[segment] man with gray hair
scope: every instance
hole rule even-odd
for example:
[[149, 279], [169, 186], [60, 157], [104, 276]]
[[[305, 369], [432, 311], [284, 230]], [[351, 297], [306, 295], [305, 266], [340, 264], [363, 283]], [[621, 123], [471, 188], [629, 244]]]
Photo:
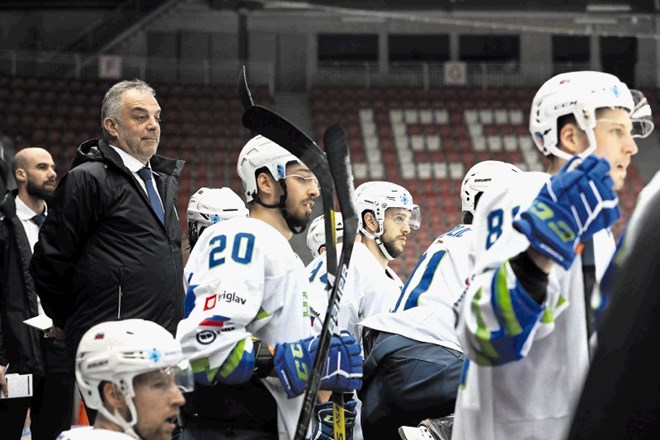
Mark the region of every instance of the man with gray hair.
[[182, 231], [177, 211], [176, 194], [184, 161], [167, 158], [157, 154], [161, 131], [160, 124], [161, 110], [152, 87], [142, 80], [119, 81], [109, 89], [103, 98], [101, 112], [103, 138], [86, 141], [79, 146], [70, 170], [64, 175], [53, 196], [52, 211], [41, 229], [30, 268], [43, 308], [52, 319], [55, 327], [63, 330], [72, 375], [77, 346], [83, 334], [94, 325], [109, 320], [140, 318], [155, 322], [174, 334], [178, 322], [183, 316], [183, 278], [181, 245]]

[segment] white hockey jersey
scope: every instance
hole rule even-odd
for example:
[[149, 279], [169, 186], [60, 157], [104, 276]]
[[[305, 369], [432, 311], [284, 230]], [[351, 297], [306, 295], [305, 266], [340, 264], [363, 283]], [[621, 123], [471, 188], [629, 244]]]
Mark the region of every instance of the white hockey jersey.
[[[586, 325], [581, 256], [577, 256], [568, 272], [557, 264], [550, 273], [546, 299], [541, 306], [533, 301], [518, 282], [507, 260], [530, 247], [527, 238], [512, 228], [513, 215], [528, 208], [550, 175], [544, 173], [528, 172], [514, 175], [508, 185], [485, 192], [479, 203], [474, 221], [476, 260], [473, 277], [463, 299], [457, 329], [462, 348], [469, 358], [465, 365], [456, 405], [456, 414], [452, 440], [482, 440], [527, 439], [559, 440], [566, 436], [573, 410], [580, 392], [589, 363], [589, 349]], [[614, 241], [609, 230], [602, 230], [594, 236], [596, 278], [601, 277], [614, 251]]]
[[405, 284], [393, 313], [381, 313], [368, 317], [360, 323], [360, 327], [365, 327], [396, 334], [422, 342], [436, 344], [462, 351], [456, 335], [454, 305], [464, 290], [472, 265], [470, 254], [470, 245], [473, 232], [470, 225], [459, 224], [449, 231], [437, 237], [422, 256]]
[[[250, 218], [240, 218], [221, 222], [208, 227], [201, 235], [191, 253], [184, 271], [186, 282], [185, 317], [178, 325], [177, 338], [181, 343], [185, 354], [191, 358], [194, 372], [198, 374], [200, 369], [214, 372], [223, 364], [237, 343], [253, 334], [271, 347], [277, 343], [294, 341], [311, 336], [311, 326], [306, 293], [308, 286], [304, 265], [285, 238], [273, 227], [262, 221]], [[293, 438], [303, 397], [288, 399], [277, 377], [273, 376], [262, 380], [278, 404], [278, 425], [280, 440]]]
[[[384, 269], [375, 257], [363, 243], [355, 242], [345, 283], [343, 288], [338, 317], [338, 329], [348, 329], [357, 339], [361, 341], [361, 336], [357, 331], [356, 325], [364, 318], [378, 313], [392, 311], [399, 297], [403, 283], [390, 267]], [[315, 317], [314, 322], [314, 332], [320, 333], [327, 309], [329, 294], [327, 287], [327, 275], [326, 254], [321, 254], [309, 263], [307, 267], [310, 282], [309, 293], [310, 306]], [[341, 253], [341, 244], [337, 244], [338, 257]]]
[[104, 429], [95, 429], [90, 426], [83, 426], [64, 431], [58, 436], [56, 440], [135, 440], [134, 438], [122, 432], [113, 431]]

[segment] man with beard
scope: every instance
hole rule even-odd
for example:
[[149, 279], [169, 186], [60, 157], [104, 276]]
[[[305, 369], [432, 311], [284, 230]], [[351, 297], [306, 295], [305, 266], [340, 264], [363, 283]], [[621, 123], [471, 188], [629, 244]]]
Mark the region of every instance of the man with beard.
[[25, 148], [16, 153], [12, 166], [17, 188], [6, 193], [0, 202], [0, 383], [3, 393], [7, 394], [6, 373], [33, 374], [33, 397], [0, 399], [0, 424], [9, 439], [20, 439], [27, 413], [30, 407], [32, 438], [36, 440], [44, 439], [53, 440], [59, 432], [70, 424], [72, 408], [61, 404], [62, 397], [66, 395], [73, 396], [73, 382], [62, 373], [64, 347], [51, 337], [54, 330], [49, 328], [45, 333], [23, 323], [27, 319], [44, 314], [28, 269], [34, 246], [37, 241], [40, 226], [48, 212], [47, 204], [55, 189], [57, 176], [53, 159], [48, 151], [41, 148]]
[[[309, 222], [314, 203], [320, 192], [317, 179], [308, 167], [281, 146], [259, 135], [248, 141], [239, 153], [237, 171], [243, 185], [249, 217], [218, 222], [207, 227], [194, 246], [184, 270], [186, 283], [185, 318], [178, 324], [177, 333], [186, 357], [190, 358], [197, 386], [184, 410], [183, 440], [251, 438], [289, 440], [293, 438], [318, 340], [311, 337], [307, 292], [309, 286], [303, 263], [293, 250], [289, 242], [293, 235], [302, 233]], [[359, 345], [349, 333], [333, 337], [321, 384], [322, 389], [350, 393], [361, 385], [362, 361]]]
[[[354, 246], [346, 280], [342, 292], [341, 304], [337, 319], [338, 328], [347, 330], [358, 336], [357, 324], [364, 319], [379, 313], [392, 311], [401, 293], [403, 283], [399, 277], [389, 266], [389, 262], [400, 256], [404, 251], [408, 234], [420, 227], [420, 212], [411, 195], [404, 187], [387, 181], [369, 181], [358, 186], [355, 191], [355, 201], [358, 218], [359, 239]], [[310, 306], [314, 318], [314, 329], [320, 333], [326, 312], [328, 301], [326, 256], [322, 254], [310, 262], [307, 267], [311, 284], [310, 293]], [[347, 403], [345, 408], [352, 413], [347, 419], [347, 439], [363, 439], [359, 415], [360, 408], [353, 399]], [[317, 418], [322, 434], [314, 438], [332, 438], [332, 420], [324, 415], [331, 411], [331, 402], [324, 402], [317, 405]], [[321, 396], [321, 400], [327, 400], [328, 396]], [[337, 253], [341, 252], [340, 245]]]

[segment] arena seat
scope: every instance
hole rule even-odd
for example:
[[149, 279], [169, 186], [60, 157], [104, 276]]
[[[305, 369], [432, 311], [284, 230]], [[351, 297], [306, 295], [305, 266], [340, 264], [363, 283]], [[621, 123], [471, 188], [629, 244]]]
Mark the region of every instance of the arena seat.
[[[395, 261], [400, 270], [399, 274], [404, 277], [434, 237], [454, 226], [461, 219], [459, 192], [462, 177], [469, 168], [479, 161], [492, 159], [512, 162], [524, 170], [543, 171], [546, 165], [544, 158], [533, 144], [527, 126], [529, 106], [536, 90], [528, 88], [492, 88], [488, 89], [461, 87], [424, 89], [420, 87], [373, 87], [369, 89], [335, 86], [331, 87], [314, 87], [310, 94], [314, 111], [315, 129], [319, 134], [327, 127], [328, 113], [324, 105], [330, 92], [334, 96], [356, 96], [359, 90], [362, 97], [355, 105], [343, 106], [344, 119], [356, 121], [345, 125], [350, 127], [351, 139], [361, 138], [364, 150], [351, 146], [351, 157], [356, 180], [384, 178], [403, 184], [412, 191], [416, 202], [421, 206], [424, 220], [423, 230], [414, 233], [405, 254], [405, 259]], [[629, 190], [620, 197], [625, 218], [634, 204], [635, 195], [645, 183], [640, 179], [630, 178]], [[650, 100], [660, 100], [660, 91], [646, 93]], [[616, 234], [621, 230], [618, 222], [613, 229]], [[656, 114], [656, 125], [660, 123]]]
[[[314, 132], [318, 140], [331, 122], [341, 121], [347, 131], [356, 186], [363, 181], [386, 179], [405, 184], [414, 194], [423, 214], [423, 232], [413, 234], [404, 258], [397, 262], [402, 277], [406, 277], [413, 264], [435, 236], [447, 230], [461, 219], [459, 193], [462, 176], [477, 160], [494, 159], [512, 162], [524, 169], [542, 171], [547, 163], [533, 144], [527, 126], [529, 104], [536, 90], [528, 88], [433, 87], [427, 90], [411, 86], [401, 87], [315, 86], [310, 91]], [[161, 154], [187, 160], [178, 194], [179, 203], [184, 209], [192, 191], [201, 186], [227, 186], [242, 195], [241, 183], [236, 174], [236, 160], [241, 147], [251, 135], [241, 124], [242, 107], [233, 85], [183, 85], [162, 82], [153, 84], [162, 107], [167, 110], [162, 129]], [[68, 170], [78, 145], [84, 140], [101, 136], [100, 109], [89, 108], [90, 101], [100, 102], [112, 80], [57, 79], [0, 75], [0, 129], [15, 140], [16, 146], [42, 145], [52, 151], [60, 176]], [[616, 235], [621, 231], [640, 190], [645, 184], [633, 163], [629, 169], [629, 184], [620, 196], [623, 215], [613, 229]], [[267, 86], [255, 86], [252, 91], [255, 103], [272, 107], [273, 99]], [[644, 90], [653, 109], [660, 105], [660, 90]], [[660, 127], [660, 112], [654, 115], [656, 125]]]

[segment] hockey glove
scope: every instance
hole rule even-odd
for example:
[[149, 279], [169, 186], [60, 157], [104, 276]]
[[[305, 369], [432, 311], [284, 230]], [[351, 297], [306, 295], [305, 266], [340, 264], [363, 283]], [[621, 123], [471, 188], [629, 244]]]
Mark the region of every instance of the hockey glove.
[[313, 338], [309, 338], [289, 343], [276, 344], [274, 358], [274, 368], [279, 378], [288, 397], [293, 398], [302, 394], [306, 387], [311, 375], [312, 359], [309, 352], [308, 347]]
[[[314, 410], [315, 418], [313, 421], [312, 435], [310, 440], [334, 440], [334, 435], [333, 426], [334, 422], [333, 413], [333, 405], [332, 401], [316, 404]], [[344, 415], [346, 440], [353, 440], [353, 430], [357, 414], [356, 408], [357, 400], [350, 400], [344, 404]]]
[[586, 240], [598, 231], [612, 225], [619, 217], [618, 199], [613, 188], [613, 181], [609, 175], [610, 167], [608, 160], [591, 155], [576, 167], [574, 162], [580, 158], [574, 158], [561, 168], [559, 173], [551, 177], [541, 190], [529, 209], [521, 213], [520, 217], [513, 222], [514, 228], [526, 236], [534, 248], [566, 269], [570, 267], [576, 255], [576, 249], [580, 240]]
[[[361, 348], [353, 336], [347, 330], [342, 330], [340, 336], [333, 335], [331, 341], [327, 361], [322, 372], [322, 377], [320, 389], [338, 392], [349, 392], [360, 389], [362, 384], [363, 364], [364, 360], [361, 353]], [[312, 340], [309, 351], [313, 359], [318, 347], [319, 339], [318, 337]]]

